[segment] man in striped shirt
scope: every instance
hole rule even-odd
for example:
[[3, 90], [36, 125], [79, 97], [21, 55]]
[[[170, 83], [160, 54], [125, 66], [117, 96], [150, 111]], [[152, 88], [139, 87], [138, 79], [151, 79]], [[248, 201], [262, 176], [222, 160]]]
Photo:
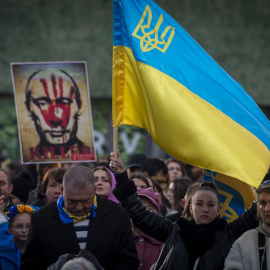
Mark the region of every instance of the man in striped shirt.
[[86, 249], [93, 253], [93, 254], [104, 269], [132, 269], [137, 269], [139, 264], [128, 216], [125, 209], [113, 201], [101, 198], [95, 194], [95, 179], [92, 172], [89, 168], [77, 166], [71, 168], [65, 173], [62, 188], [62, 193], [57, 202], [49, 204], [43, 207], [33, 215], [26, 245], [25, 251], [22, 257], [21, 270], [28, 269], [47, 269], [48, 266], [56, 262], [61, 255], [69, 253], [78, 254], [81, 250]]

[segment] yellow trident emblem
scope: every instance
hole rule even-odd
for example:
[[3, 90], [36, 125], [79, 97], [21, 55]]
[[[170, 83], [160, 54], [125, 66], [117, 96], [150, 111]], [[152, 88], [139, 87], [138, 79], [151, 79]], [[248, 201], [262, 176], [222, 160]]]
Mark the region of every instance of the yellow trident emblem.
[[[161, 14], [156, 25], [154, 29], [147, 32], [145, 31], [150, 28], [151, 23], [152, 19], [152, 12], [149, 6], [147, 5], [138, 24], [135, 29], [132, 35], [137, 38], [140, 39], [140, 46], [142, 51], [145, 52], [155, 49], [157, 49], [162, 52], [165, 53], [171, 42], [175, 33], [175, 28], [168, 25], [160, 36], [158, 35], [159, 29], [163, 21], [163, 15]], [[146, 20], [147, 15], [148, 15], [147, 23], [143, 25], [145, 18]], [[166, 35], [167, 37], [167, 42], [165, 39]], [[139, 34], [139, 30], [141, 30], [141, 33]]]
[[[218, 189], [219, 193], [225, 196], [226, 196], [225, 202], [223, 203], [221, 203], [222, 208], [221, 211], [221, 217], [227, 217], [227, 221], [230, 223], [231, 222], [237, 218], [238, 218], [238, 216], [237, 214], [229, 205], [233, 197], [234, 196], [222, 190]], [[227, 211], [231, 214], [226, 213], [226, 209]]]

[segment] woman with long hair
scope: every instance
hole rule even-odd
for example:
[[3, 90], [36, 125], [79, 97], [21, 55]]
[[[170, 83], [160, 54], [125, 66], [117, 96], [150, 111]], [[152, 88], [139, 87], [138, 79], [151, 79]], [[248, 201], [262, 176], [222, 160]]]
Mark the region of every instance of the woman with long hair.
[[143, 232], [160, 241], [165, 243], [164, 247], [157, 263], [154, 269], [183, 270], [197, 269], [210, 270], [219, 270], [223, 269], [225, 259], [234, 241], [246, 231], [258, 227], [258, 221], [256, 216], [257, 208], [256, 203], [233, 222], [229, 223], [219, 215], [221, 208], [219, 194], [214, 184], [204, 182], [190, 194], [190, 202], [189, 206], [192, 218], [188, 219], [181, 217], [176, 222], [172, 223], [172, 221], [147, 210], [139, 200], [134, 182], [129, 180], [118, 151], [117, 158], [112, 152], [111, 157], [110, 167], [116, 174], [117, 185], [114, 191], [115, 196], [121, 199], [120, 203], [123, 203], [128, 210], [136, 227], [140, 228]]

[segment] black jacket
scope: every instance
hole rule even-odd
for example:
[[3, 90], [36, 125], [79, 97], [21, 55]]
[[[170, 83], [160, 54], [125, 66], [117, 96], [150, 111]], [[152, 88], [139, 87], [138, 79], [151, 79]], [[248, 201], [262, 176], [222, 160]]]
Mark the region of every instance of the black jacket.
[[[117, 204], [109, 200], [101, 198], [97, 195], [97, 202], [96, 217], [90, 220], [88, 228], [88, 233], [86, 243], [86, 250], [90, 250], [105, 270], [134, 270], [138, 268], [139, 262], [137, 258], [137, 253], [130, 226], [130, 221], [125, 210]], [[59, 217], [59, 213], [56, 202], [51, 203], [42, 207], [31, 216], [31, 224], [26, 243], [25, 250], [22, 256], [21, 263], [21, 270], [44, 270], [57, 261], [61, 255], [72, 253], [76, 255], [80, 252], [80, 247], [73, 224], [63, 224]]]
[[9, 208], [14, 205], [13, 201], [12, 201], [11, 197], [9, 197], [8, 206], [7, 204], [4, 210], [4, 212], [10, 211], [9, 210]]
[[38, 192], [35, 197], [35, 198], [31, 204], [31, 205], [39, 207], [41, 207], [45, 206], [47, 202], [46, 197], [43, 193], [39, 192]]
[[[126, 172], [120, 174], [116, 174], [116, 179], [117, 183], [113, 194], [119, 199], [122, 205], [126, 207], [134, 223], [134, 225], [147, 234], [160, 241], [165, 242], [163, 250], [158, 261], [155, 269], [183, 270], [192, 269], [189, 265], [189, 256], [186, 247], [183, 242], [180, 231], [185, 229], [181, 220], [173, 223], [169, 220], [150, 211], [145, 208], [138, 197], [136, 192], [136, 188], [133, 181], [129, 181]], [[258, 221], [256, 216], [257, 208], [255, 201], [248, 210], [236, 220], [228, 224], [224, 219], [220, 219], [217, 226], [214, 224], [214, 231], [211, 235], [213, 242], [203, 254], [201, 254], [198, 265], [196, 269], [205, 270], [218, 270], [224, 268], [224, 261], [234, 241], [246, 231], [258, 227]], [[195, 243], [194, 247], [196, 247], [196, 240]]]

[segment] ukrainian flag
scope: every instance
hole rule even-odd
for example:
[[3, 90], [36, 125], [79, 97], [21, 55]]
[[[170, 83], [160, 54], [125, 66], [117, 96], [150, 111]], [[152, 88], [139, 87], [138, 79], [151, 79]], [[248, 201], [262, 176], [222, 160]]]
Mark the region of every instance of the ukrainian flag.
[[113, 127], [125, 124], [146, 129], [151, 135], [154, 141], [168, 154], [187, 163], [227, 175], [241, 180], [256, 187], [260, 184], [268, 169], [270, 162], [270, 122], [252, 99], [237, 82], [233, 79], [218, 65], [180, 25], [151, 0], [114, 0], [114, 36], [113, 59]]
[[225, 218], [229, 223], [236, 219], [248, 209], [256, 198], [256, 195], [253, 187], [243, 182], [225, 175], [208, 170], [204, 170], [204, 176], [203, 180], [207, 182], [213, 182], [217, 187], [220, 195], [221, 205], [222, 208], [220, 213], [221, 217]]

